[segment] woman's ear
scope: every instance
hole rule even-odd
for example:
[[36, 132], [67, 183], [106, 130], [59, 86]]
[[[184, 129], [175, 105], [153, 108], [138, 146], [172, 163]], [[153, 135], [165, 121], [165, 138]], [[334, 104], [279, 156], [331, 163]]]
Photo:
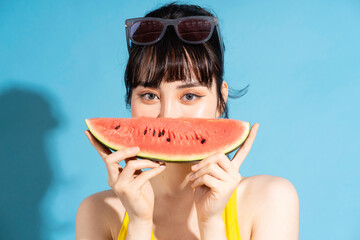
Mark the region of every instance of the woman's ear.
[[[221, 88], [221, 92], [223, 97], [224, 103], [226, 104], [228, 96], [228, 83], [227, 85], [226, 81], [223, 81]], [[221, 116], [222, 112], [224, 109], [221, 109], [221, 106], [219, 106], [217, 112], [217, 118], [219, 118]]]
[[223, 98], [225, 103], [227, 102], [228, 94], [228, 83], [227, 85], [226, 81], [223, 81], [221, 90], [222, 92]]

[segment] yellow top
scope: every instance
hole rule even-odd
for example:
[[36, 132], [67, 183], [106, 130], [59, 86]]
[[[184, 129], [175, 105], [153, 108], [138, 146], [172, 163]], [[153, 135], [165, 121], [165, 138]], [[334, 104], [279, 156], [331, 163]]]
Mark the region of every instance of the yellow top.
[[[232, 195], [223, 212], [223, 217], [225, 228], [226, 235], [228, 240], [241, 240], [238, 224], [237, 208], [236, 195], [236, 188]], [[125, 215], [121, 229], [118, 236], [118, 240], [124, 240], [126, 239], [128, 223], [129, 221], [128, 216], [126, 211]], [[155, 238], [152, 230], [151, 233], [151, 240], [155, 240]]]

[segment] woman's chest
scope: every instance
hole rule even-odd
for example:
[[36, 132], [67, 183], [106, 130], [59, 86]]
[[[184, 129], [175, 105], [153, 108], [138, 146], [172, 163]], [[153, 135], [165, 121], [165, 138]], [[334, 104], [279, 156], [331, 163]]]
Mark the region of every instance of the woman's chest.
[[[198, 225], [197, 217], [195, 208], [182, 209], [178, 208], [176, 210], [169, 208], [169, 209], [163, 206], [161, 211], [154, 212], [154, 222], [152, 228], [152, 233], [156, 240], [166, 240], [170, 239], [174, 240], [179, 239], [187, 239], [191, 240], [200, 239], [200, 231]], [[236, 208], [237, 214], [238, 226], [240, 234], [242, 240], [250, 240], [251, 236], [252, 217], [253, 217], [252, 207], [248, 206], [248, 202], [246, 198], [241, 198], [241, 190], [238, 194], [237, 209]], [[117, 226], [119, 228], [112, 232], [118, 234], [120, 230], [121, 226]], [[224, 225], [231, 224], [232, 223], [225, 220]], [[114, 238], [112, 239], [117, 239], [117, 235], [113, 233]]]
[[[155, 239], [156, 240], [184, 240], [182, 239], [191, 240], [200, 240], [200, 231], [198, 227], [197, 220], [196, 218], [184, 220], [181, 220], [175, 216], [170, 216], [167, 218], [162, 218], [165, 220], [160, 222], [154, 223], [152, 229], [152, 233]], [[251, 234], [251, 219], [246, 211], [239, 211], [240, 214], [238, 219], [240, 236], [241, 236], [241, 240], [250, 240]], [[117, 235], [112, 238], [117, 240]], [[223, 224], [227, 224], [226, 222]]]
[[199, 232], [197, 217], [195, 209], [190, 209], [181, 211], [175, 210], [177, 211], [169, 210], [165, 210], [166, 208], [163, 209], [166, 211], [158, 212], [154, 217], [153, 232], [156, 240], [175, 239], [173, 240], [180, 239], [186, 239], [193, 240], [200, 239], [200, 230]]

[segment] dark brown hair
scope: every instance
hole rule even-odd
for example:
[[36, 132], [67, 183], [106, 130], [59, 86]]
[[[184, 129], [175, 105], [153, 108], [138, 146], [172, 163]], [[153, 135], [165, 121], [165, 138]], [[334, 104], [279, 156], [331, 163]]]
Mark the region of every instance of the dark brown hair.
[[[221, 93], [221, 86], [223, 82], [224, 67], [224, 63], [221, 56], [221, 45], [215, 29], [212, 35], [207, 42], [200, 44], [188, 44], [180, 40], [176, 34], [173, 26], [168, 26], [163, 38], [155, 44], [145, 46], [132, 44], [129, 55], [129, 59], [125, 71], [126, 102], [128, 109], [131, 104], [132, 90], [138, 86], [142, 79], [145, 81], [145, 86], [150, 87], [158, 87], [162, 81], [171, 82], [179, 80], [190, 81], [192, 73], [200, 83], [210, 88], [214, 79], [216, 84], [218, 103], [219, 110], [224, 118], [228, 118], [228, 107]], [[213, 16], [215, 15], [197, 5], [179, 4], [175, 2], [163, 6], [146, 14], [145, 17], [155, 17], [167, 19], [176, 19], [181, 17], [194, 16]], [[236, 96], [229, 95], [229, 97], [240, 97], [247, 92], [247, 87], [239, 91]]]

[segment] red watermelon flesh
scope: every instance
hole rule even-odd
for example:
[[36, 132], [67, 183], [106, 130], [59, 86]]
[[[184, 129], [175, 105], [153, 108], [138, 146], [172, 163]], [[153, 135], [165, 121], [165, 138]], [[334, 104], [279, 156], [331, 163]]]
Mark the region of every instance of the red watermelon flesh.
[[231, 152], [240, 146], [244, 142], [248, 135], [250, 130], [250, 123], [238, 120], [230, 119], [214, 119], [192, 118], [161, 118], [140, 117], [136, 118], [99, 118], [85, 119], [86, 124], [91, 133], [101, 142], [105, 145], [114, 150], [119, 150], [128, 147], [138, 146], [140, 150], [138, 157], [175, 162], [187, 162], [203, 159], [217, 152], [221, 152], [225, 154]]

